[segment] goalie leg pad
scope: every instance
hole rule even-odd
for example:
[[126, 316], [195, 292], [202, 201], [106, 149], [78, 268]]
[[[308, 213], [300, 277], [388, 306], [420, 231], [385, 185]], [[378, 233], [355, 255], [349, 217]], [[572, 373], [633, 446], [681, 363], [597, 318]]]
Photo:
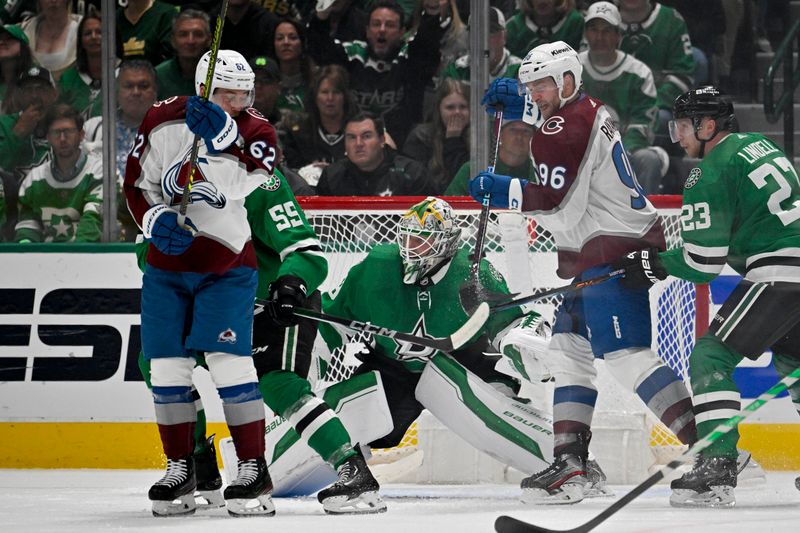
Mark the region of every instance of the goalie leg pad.
[[691, 444], [696, 441], [696, 429], [692, 402], [688, 389], [675, 373], [660, 360], [652, 350], [640, 348], [629, 348], [605, 354], [606, 365], [610, 372], [624, 388], [637, 394], [653, 414], [676, 435], [682, 443]]
[[[283, 418], [276, 416], [266, 422], [266, 457], [274, 484], [273, 495], [279, 497], [306, 496], [316, 492], [337, 480], [336, 471], [317, 454], [308, 445]], [[318, 392], [342, 423], [354, 442], [371, 442], [389, 433], [393, 427], [391, 415], [385, 395], [381, 378], [377, 371], [357, 375]], [[231, 480], [236, 477], [237, 459], [235, 450], [230, 439], [223, 439], [220, 443], [226, 477]]]
[[452, 358], [443, 354], [436, 354], [423, 371], [415, 392], [417, 399], [444, 424], [476, 448], [505, 463], [523, 472], [541, 471], [552, 459], [552, 423], [550, 417], [532, 406], [518, 402], [500, 393], [472, 373]]

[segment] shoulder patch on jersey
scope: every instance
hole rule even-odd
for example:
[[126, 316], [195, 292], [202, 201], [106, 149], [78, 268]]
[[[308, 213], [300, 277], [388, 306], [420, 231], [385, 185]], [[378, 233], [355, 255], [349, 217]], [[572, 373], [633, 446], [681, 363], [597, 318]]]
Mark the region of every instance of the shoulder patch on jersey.
[[266, 178], [264, 182], [259, 185], [260, 188], [273, 192], [279, 189], [281, 182], [279, 178], [275, 175], [271, 175]]
[[684, 189], [689, 189], [693, 187], [699, 180], [701, 176], [702, 172], [699, 167], [694, 167], [690, 172], [688, 177], [684, 185]]

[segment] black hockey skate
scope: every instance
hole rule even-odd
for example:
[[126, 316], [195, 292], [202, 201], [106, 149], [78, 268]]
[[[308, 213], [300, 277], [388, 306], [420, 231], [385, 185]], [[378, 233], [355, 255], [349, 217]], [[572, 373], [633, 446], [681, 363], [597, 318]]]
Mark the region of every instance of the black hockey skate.
[[194, 459], [190, 456], [182, 459], [168, 459], [166, 474], [150, 488], [148, 496], [152, 503], [152, 512], [154, 516], [159, 517], [186, 515], [194, 514], [196, 507], [194, 496], [196, 481], [194, 463]]
[[378, 494], [379, 484], [370, 471], [357, 445], [355, 455], [349, 458], [340, 466], [337, 471], [339, 478], [334, 484], [318, 492], [318, 500], [323, 506], [325, 512], [331, 514], [364, 514], [385, 512], [387, 507], [385, 503]]
[[272, 484], [264, 457], [238, 461], [238, 474], [236, 479], [228, 485], [224, 491], [224, 496], [229, 514], [236, 517], [259, 516], [274, 516], [275, 508], [271, 498]]
[[692, 470], [681, 477], [672, 481], [671, 486], [673, 492], [670, 498], [670, 504], [675, 507], [733, 507], [735, 503], [734, 490], [737, 484], [737, 463], [735, 458], [725, 457], [707, 457], [699, 454]]
[[222, 483], [222, 479], [219, 472], [214, 444], [214, 435], [211, 435], [206, 441], [206, 446], [204, 450], [193, 455], [195, 465], [196, 479], [197, 483], [195, 495], [195, 499], [199, 510], [211, 509], [223, 507], [225, 503], [221, 493]]
[[522, 480], [521, 484], [522, 492], [522, 502], [532, 504], [572, 504], [580, 502], [584, 497], [584, 491], [589, 482], [586, 464], [588, 455], [588, 445], [591, 435], [588, 431], [579, 434], [576, 442], [570, 444], [560, 451], [550, 466], [542, 471]]
[[797, 477], [795, 481], [795, 485], [798, 490], [800, 490], [800, 477]]

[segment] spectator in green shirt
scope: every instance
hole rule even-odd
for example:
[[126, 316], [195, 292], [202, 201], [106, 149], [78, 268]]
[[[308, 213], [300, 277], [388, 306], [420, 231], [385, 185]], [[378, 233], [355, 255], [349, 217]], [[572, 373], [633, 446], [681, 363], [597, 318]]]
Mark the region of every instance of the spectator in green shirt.
[[[495, 172], [510, 176], [532, 180], [536, 180], [536, 176], [530, 156], [530, 144], [535, 128], [521, 120], [505, 121], [500, 132], [500, 144]], [[469, 196], [469, 182], [474, 174], [470, 169], [470, 162], [466, 161], [461, 167], [444, 193], [445, 196]]]
[[0, 103], [0, 111], [4, 114], [10, 113], [13, 90], [21, 74], [33, 66], [33, 60], [27, 37], [19, 26], [8, 24], [0, 27]]
[[196, 94], [195, 81], [195, 72], [197, 64], [204, 53], [209, 49], [211, 42], [210, 18], [205, 12], [190, 8], [184, 10], [173, 20], [171, 42], [175, 52], [175, 57], [164, 61], [156, 67], [156, 72], [158, 84], [158, 99], [163, 100], [172, 96], [191, 96]]
[[78, 33], [76, 63], [65, 71], [59, 80], [60, 96], [61, 101], [67, 103], [80, 112], [84, 119], [102, 115], [102, 105], [101, 89], [102, 81], [102, 41], [101, 18], [99, 12], [91, 9], [81, 21], [78, 27]]

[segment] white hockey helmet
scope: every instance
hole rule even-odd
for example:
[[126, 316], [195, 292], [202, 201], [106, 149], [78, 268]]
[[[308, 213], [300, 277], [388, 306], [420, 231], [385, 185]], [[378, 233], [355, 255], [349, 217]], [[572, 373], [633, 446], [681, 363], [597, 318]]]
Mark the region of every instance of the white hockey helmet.
[[[520, 84], [520, 89], [527, 88], [527, 84], [543, 78], [552, 77], [558, 88], [562, 106], [576, 97], [581, 86], [583, 69], [576, 51], [566, 43], [562, 41], [542, 44], [530, 50], [521, 63], [518, 73]], [[575, 89], [572, 95], [564, 95], [564, 75], [569, 72], [573, 75], [575, 82]]]
[[[248, 91], [247, 104], [243, 107], [248, 107], [252, 105], [254, 97], [254, 85], [255, 75], [249, 64], [241, 54], [233, 50], [219, 50], [217, 56], [210, 89], [208, 93], [209, 99], [213, 96], [214, 90], [221, 88]], [[211, 56], [211, 52], [207, 51], [201, 58], [197, 65], [195, 73], [195, 86], [197, 95], [201, 95], [201, 85], [205, 85]]]
[[414, 284], [419, 282], [437, 268], [440, 264], [454, 256], [458, 249], [461, 229], [456, 226], [451, 206], [444, 200], [434, 197], [429, 197], [413, 206], [403, 214], [398, 224], [397, 237], [404, 270], [404, 284]]

